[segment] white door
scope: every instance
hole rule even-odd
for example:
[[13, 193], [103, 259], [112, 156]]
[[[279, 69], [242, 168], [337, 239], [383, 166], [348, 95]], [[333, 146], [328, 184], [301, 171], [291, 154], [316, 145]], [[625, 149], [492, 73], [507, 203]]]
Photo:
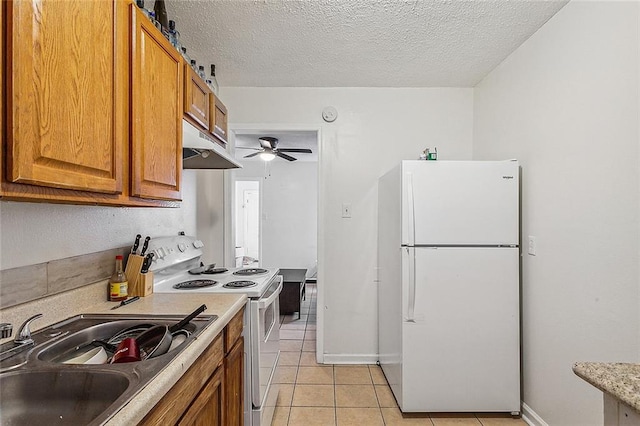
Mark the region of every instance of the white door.
[[245, 190], [243, 194], [244, 230], [244, 239], [245, 255], [254, 259], [259, 259], [259, 218], [260, 214], [259, 205], [259, 191], [255, 190]]
[[[464, 412], [490, 411], [499, 412], [519, 412], [520, 400], [519, 303], [519, 252], [517, 248], [403, 248], [403, 266], [407, 279], [403, 280], [403, 333], [402, 398], [399, 402], [403, 411]], [[415, 278], [415, 290], [411, 286], [412, 266]]]
[[519, 245], [519, 170], [517, 161], [402, 161], [403, 195], [403, 216], [402, 245]]

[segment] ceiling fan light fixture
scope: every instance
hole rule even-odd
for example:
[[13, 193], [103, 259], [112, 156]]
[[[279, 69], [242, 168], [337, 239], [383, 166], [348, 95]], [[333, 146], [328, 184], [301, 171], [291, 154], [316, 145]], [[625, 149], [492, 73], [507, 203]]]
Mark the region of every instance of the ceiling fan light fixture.
[[266, 152], [266, 151], [259, 154], [260, 158], [264, 161], [271, 161], [277, 156], [272, 152]]

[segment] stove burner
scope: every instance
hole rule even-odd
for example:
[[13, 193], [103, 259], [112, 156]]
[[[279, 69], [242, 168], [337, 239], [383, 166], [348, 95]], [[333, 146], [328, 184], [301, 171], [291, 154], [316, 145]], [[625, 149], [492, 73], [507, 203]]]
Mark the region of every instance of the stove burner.
[[218, 267], [220, 268], [207, 269], [202, 272], [204, 274], [217, 274], [221, 273], [228, 272], [228, 269], [226, 268]]
[[241, 276], [246, 276], [259, 275], [264, 274], [268, 272], [268, 270], [260, 268], [245, 268], [247, 269], [242, 269], [237, 271], [232, 274], [236, 275]]
[[211, 280], [190, 280], [173, 285], [173, 289], [194, 289], [213, 286], [218, 283], [217, 281]]
[[235, 288], [233, 289], [252, 287], [257, 285], [257, 283], [252, 281], [231, 281], [223, 286], [223, 287], [228, 288]]
[[223, 268], [215, 268], [216, 264], [212, 264], [205, 266], [203, 265], [197, 268], [191, 269], [188, 272], [193, 275], [208, 274], [212, 274], [222, 272], [221, 269], [225, 269]]

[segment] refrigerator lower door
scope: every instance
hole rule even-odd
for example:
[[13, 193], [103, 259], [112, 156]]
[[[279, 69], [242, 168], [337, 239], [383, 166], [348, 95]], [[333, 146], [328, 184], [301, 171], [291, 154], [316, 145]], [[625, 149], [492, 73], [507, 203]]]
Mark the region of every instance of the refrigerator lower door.
[[[415, 292], [410, 291], [411, 279], [403, 279], [402, 371], [400, 409], [405, 412], [520, 412], [519, 269], [519, 250], [515, 248], [448, 248], [410, 248], [408, 256], [413, 256], [415, 263]], [[406, 272], [412, 265], [403, 258], [403, 268]], [[413, 312], [413, 318], [407, 318], [408, 312]]]

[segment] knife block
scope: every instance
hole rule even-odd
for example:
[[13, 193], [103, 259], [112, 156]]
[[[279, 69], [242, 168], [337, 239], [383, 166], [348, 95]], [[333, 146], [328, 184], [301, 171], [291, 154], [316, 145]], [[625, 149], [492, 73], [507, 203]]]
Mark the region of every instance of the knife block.
[[136, 295], [134, 293], [137, 279], [140, 274], [144, 257], [134, 254], [130, 254], [128, 258], [125, 273], [128, 283], [128, 296]]
[[150, 271], [146, 273], [139, 273], [136, 277], [135, 283], [132, 288], [129, 292], [129, 296], [138, 296], [145, 297], [153, 294], [153, 273], [154, 272]]

